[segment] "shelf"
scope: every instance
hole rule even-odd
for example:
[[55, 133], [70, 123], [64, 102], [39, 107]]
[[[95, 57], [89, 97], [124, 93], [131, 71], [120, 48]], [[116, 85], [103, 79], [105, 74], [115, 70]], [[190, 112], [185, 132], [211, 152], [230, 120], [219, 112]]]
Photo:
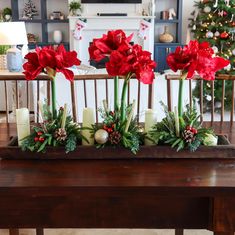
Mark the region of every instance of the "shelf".
[[156, 19], [155, 18], [155, 23], [165, 23], [169, 24], [174, 23], [179, 23], [179, 20], [178, 19], [170, 20]]
[[22, 21], [28, 23], [41, 23], [44, 21], [40, 19], [26, 20], [28, 19], [20, 19], [17, 21], [21, 21], [22, 23]]
[[168, 47], [173, 46], [180, 46], [181, 44], [176, 42], [170, 43], [162, 43], [158, 42], [153, 44], [156, 46]]
[[47, 23], [69, 23], [69, 20], [68, 19], [60, 20], [51, 20], [49, 19], [44, 21]]

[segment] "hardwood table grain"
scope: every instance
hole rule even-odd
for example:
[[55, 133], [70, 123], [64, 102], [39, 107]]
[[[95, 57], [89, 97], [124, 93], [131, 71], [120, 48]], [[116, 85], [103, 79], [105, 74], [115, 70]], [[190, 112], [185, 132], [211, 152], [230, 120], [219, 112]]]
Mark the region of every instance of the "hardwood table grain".
[[[56, 161], [44, 160], [0, 160], [0, 228], [114, 228], [162, 228], [195, 229], [208, 229], [219, 235], [229, 235], [234, 234], [235, 228], [235, 160], [213, 159], [152, 159], [138, 160], [133, 159], [129, 160], [60, 160]], [[15, 126], [0, 124], [0, 146], [5, 145], [9, 137], [15, 133]], [[228, 125], [216, 126], [218, 132], [227, 133], [233, 143], [235, 142], [233, 129]]]

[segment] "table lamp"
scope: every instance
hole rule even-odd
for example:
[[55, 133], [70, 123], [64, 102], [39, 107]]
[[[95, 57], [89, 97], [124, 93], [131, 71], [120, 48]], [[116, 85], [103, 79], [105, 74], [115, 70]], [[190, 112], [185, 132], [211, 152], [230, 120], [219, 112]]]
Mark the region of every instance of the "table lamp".
[[17, 45], [23, 45], [28, 44], [26, 29], [25, 24], [24, 22], [1, 22], [0, 25], [0, 45], [8, 45], [12, 47], [7, 51], [7, 67], [10, 72], [18, 72], [22, 70], [22, 62], [23, 64], [22, 52], [17, 47]]

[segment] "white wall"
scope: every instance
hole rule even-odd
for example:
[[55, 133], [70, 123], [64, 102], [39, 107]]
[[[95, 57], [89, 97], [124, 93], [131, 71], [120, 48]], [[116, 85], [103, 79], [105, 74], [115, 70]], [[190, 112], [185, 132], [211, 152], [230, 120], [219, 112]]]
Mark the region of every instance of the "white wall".
[[183, 0], [183, 25], [182, 30], [183, 28], [182, 37], [183, 43], [185, 43], [186, 39], [187, 30], [189, 21], [188, 22], [188, 18], [189, 18], [191, 13], [194, 9], [193, 4], [194, 6], [194, 0]]

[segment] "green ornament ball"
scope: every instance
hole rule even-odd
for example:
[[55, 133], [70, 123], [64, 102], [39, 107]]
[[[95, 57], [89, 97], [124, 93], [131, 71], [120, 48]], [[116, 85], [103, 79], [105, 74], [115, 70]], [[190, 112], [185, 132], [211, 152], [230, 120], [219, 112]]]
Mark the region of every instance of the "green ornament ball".
[[108, 141], [109, 135], [107, 131], [103, 129], [100, 129], [95, 132], [95, 136], [93, 137], [95, 137], [95, 141], [99, 144], [104, 144]]

